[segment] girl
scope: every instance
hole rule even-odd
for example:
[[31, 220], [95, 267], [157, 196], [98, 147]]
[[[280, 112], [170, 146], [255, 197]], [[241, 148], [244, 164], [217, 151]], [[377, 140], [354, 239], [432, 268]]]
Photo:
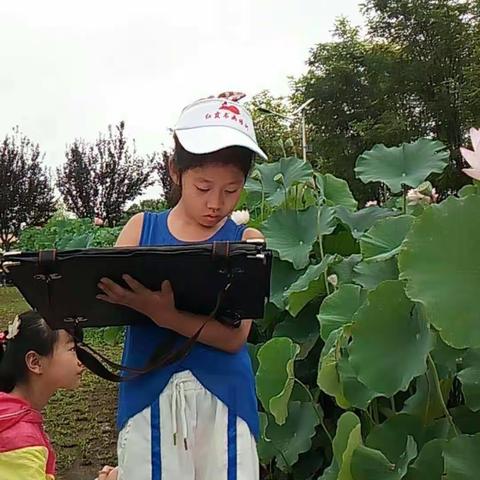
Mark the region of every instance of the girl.
[[[72, 336], [64, 330], [52, 331], [38, 313], [30, 311], [19, 315], [8, 328], [8, 332], [0, 332], [0, 479], [22, 480], [53, 480], [55, 473], [55, 455], [49, 440], [43, 429], [43, 420], [40, 412], [54, 393], [60, 388], [73, 389], [78, 388], [84, 370], [76, 355], [76, 347]], [[102, 480], [114, 480], [117, 472], [108, 467], [108, 473], [102, 472]]]
[[[119, 480], [254, 480], [260, 477], [255, 439], [259, 431], [254, 378], [246, 343], [251, 325], [251, 320], [244, 320], [237, 330], [212, 319], [204, 328], [197, 343], [187, 357], [177, 363], [121, 385], [120, 389], [118, 422], [121, 429], [118, 442]], [[255, 154], [267, 158], [257, 144], [251, 117], [244, 107], [224, 94], [223, 98], [211, 98], [198, 101], [184, 109], [174, 131], [175, 151], [169, 166], [172, 179], [180, 193], [180, 199], [174, 209], [159, 213], [145, 213], [134, 216], [123, 229], [117, 242], [117, 246], [135, 246], [184, 244], [194, 242], [233, 241], [264, 238], [259, 231], [235, 224], [229, 217], [238, 202]], [[152, 318], [152, 325], [130, 327], [127, 331], [123, 361], [127, 366], [142, 368], [170, 329], [179, 338], [193, 336], [206, 317], [176, 310], [170, 283], [164, 282], [159, 293], [149, 290], [126, 274], [124, 278], [129, 288], [124, 288], [108, 279], [101, 279], [99, 286], [103, 293], [97, 298], [134, 309]]]

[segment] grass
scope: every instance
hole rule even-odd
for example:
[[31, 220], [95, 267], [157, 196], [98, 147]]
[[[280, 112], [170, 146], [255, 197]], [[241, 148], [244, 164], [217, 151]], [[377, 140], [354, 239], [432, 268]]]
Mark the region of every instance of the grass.
[[[57, 454], [57, 479], [62, 480], [89, 480], [95, 478], [98, 470], [105, 464], [116, 465], [116, 442], [117, 434], [115, 426], [115, 420], [117, 400], [117, 386], [101, 379], [88, 372], [84, 375], [81, 387], [74, 391], [60, 391], [51, 399], [44, 412], [45, 428], [51, 439]], [[7, 324], [18, 314], [29, 308], [17, 290], [13, 287], [0, 288], [0, 329], [5, 329]], [[120, 346], [99, 345], [101, 350], [114, 360], [119, 360], [121, 350]]]

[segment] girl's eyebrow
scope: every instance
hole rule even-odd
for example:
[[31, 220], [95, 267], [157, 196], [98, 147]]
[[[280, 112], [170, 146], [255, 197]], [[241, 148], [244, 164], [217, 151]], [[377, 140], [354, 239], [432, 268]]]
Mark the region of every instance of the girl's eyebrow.
[[[199, 177], [193, 180], [206, 183], [216, 183], [215, 180], [213, 180], [203, 177]], [[241, 183], [241, 181], [239, 180], [235, 180], [228, 183], [226, 184], [229, 185], [236, 185]]]

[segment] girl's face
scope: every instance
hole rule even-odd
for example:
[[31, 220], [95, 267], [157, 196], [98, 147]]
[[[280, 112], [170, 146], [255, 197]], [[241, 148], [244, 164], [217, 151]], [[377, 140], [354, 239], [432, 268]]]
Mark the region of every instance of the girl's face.
[[76, 353], [75, 344], [72, 336], [64, 330], [60, 330], [58, 339], [55, 345], [53, 355], [46, 357], [41, 357], [42, 367], [42, 372], [43, 380], [53, 389], [72, 389], [77, 388], [80, 384], [81, 376], [84, 370], [83, 366], [78, 359]]
[[214, 227], [232, 212], [239, 200], [245, 181], [244, 173], [236, 165], [209, 163], [203, 166], [187, 170], [181, 175], [182, 189], [181, 202], [191, 218], [199, 224], [208, 228]]

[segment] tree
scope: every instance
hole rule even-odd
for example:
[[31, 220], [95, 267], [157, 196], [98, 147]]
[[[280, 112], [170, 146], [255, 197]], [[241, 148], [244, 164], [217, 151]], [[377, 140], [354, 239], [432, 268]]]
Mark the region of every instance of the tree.
[[349, 181], [358, 199], [363, 200], [378, 196], [378, 186], [363, 186], [351, 174], [357, 156], [377, 143], [393, 146], [424, 136], [435, 137], [448, 145], [451, 151], [451, 166], [434, 183], [441, 192], [455, 191], [468, 180], [459, 170], [464, 166], [457, 150], [464, 140], [464, 132], [479, 121], [477, 77], [480, 73], [479, 24], [474, 2], [448, 0], [368, 0], [363, 10], [367, 23], [367, 35], [363, 35], [343, 18], [338, 21], [335, 30], [335, 41], [318, 45], [312, 50], [308, 63], [308, 72], [295, 82], [292, 102], [298, 104], [312, 96], [316, 100], [309, 109], [307, 118], [312, 128], [311, 138], [319, 167]]
[[458, 148], [464, 143], [466, 130], [480, 120], [478, 92], [478, 76], [480, 72], [480, 51], [477, 44], [480, 38], [479, 6], [478, 2], [470, 0], [397, 0], [385, 2], [384, 0], [368, 0], [363, 8], [367, 18], [370, 35], [373, 39], [398, 45], [400, 65], [406, 74], [401, 86], [408, 97], [416, 99], [417, 108], [425, 119], [430, 134], [447, 144], [451, 149], [451, 163], [440, 182], [441, 188], [456, 191], [469, 180], [460, 172], [465, 165]]
[[298, 121], [290, 121], [279, 116], [266, 113], [261, 111], [262, 107], [288, 117], [292, 110], [287, 101], [281, 97], [274, 97], [268, 90], [264, 90], [254, 96], [247, 105], [255, 125], [256, 136], [260, 147], [268, 155], [268, 160], [272, 162], [286, 156], [301, 156], [302, 154], [300, 127]]
[[9, 250], [13, 241], [19, 236], [20, 232], [24, 226], [36, 226], [41, 225], [48, 220], [55, 210], [53, 189], [48, 171], [42, 165], [39, 145], [33, 143], [15, 127], [10, 135], [6, 135], [0, 146], [0, 244], [5, 250]]
[[107, 226], [113, 226], [121, 219], [125, 204], [140, 195], [146, 188], [154, 183], [153, 177], [155, 154], [143, 158], [137, 155], [134, 142], [130, 150], [125, 135], [125, 125], [123, 121], [113, 128], [109, 125], [107, 137], [100, 134], [94, 145], [81, 140], [76, 140], [67, 148], [65, 164], [57, 169], [57, 185], [62, 195], [65, 205], [80, 218], [101, 218]]
[[162, 198], [157, 199], [148, 199], [142, 200], [138, 203], [134, 203], [130, 205], [128, 209], [124, 211], [122, 218], [119, 223], [119, 225], [123, 225], [127, 223], [130, 218], [136, 214], [147, 211], [160, 211], [164, 210], [168, 207], [167, 202]]
[[174, 206], [177, 202], [179, 198], [179, 192], [178, 187], [175, 186], [171, 178], [169, 170], [169, 163], [174, 151], [167, 151], [163, 150], [156, 164], [157, 173], [159, 178], [162, 189], [162, 193], [166, 206], [170, 208]]

